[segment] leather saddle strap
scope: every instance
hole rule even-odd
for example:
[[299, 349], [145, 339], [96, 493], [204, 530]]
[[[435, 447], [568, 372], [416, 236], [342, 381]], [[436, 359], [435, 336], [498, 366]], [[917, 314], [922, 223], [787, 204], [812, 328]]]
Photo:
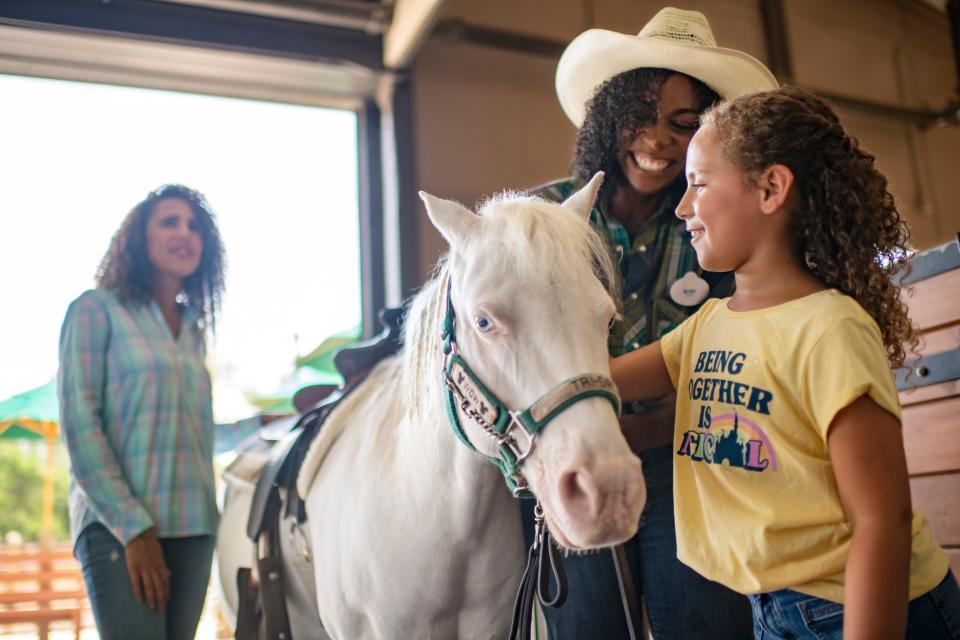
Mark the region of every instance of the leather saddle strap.
[[320, 432], [332, 411], [354, 390], [365, 380], [371, 370], [367, 370], [317, 403], [298, 420], [294, 428], [302, 426], [301, 433], [291, 447], [277, 480], [277, 485], [286, 488], [284, 517], [296, 517], [298, 523], [303, 523], [307, 518], [303, 497], [297, 492], [297, 480], [302, 464], [311, 444]]
[[635, 640], [639, 637], [643, 629], [643, 622], [640, 614], [637, 597], [634, 589], [634, 585], [623, 544], [614, 546], [610, 550], [612, 554], [621, 596], [630, 639]]
[[258, 568], [260, 580], [260, 598], [265, 624], [265, 640], [292, 640], [283, 586], [283, 566], [280, 547], [280, 498], [278, 490], [274, 487], [269, 498], [266, 517], [268, 524], [265, 531], [261, 533], [260, 550], [258, 554]]
[[238, 602], [235, 635], [235, 640], [258, 640], [261, 614], [257, 601], [258, 587], [252, 578], [252, 573], [250, 567], [240, 567], [237, 572]]

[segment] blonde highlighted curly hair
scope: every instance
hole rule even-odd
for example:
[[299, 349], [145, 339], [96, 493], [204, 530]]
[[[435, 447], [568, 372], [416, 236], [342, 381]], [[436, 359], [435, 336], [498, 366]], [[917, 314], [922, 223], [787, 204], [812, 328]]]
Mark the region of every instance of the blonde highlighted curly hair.
[[753, 180], [774, 164], [786, 165], [794, 175], [796, 208], [791, 213], [790, 229], [799, 252], [813, 274], [826, 285], [854, 298], [878, 324], [891, 365], [900, 367], [906, 356], [904, 345], [915, 345], [916, 339], [894, 276], [909, 266], [907, 262], [909, 231], [889, 190], [887, 178], [876, 168], [874, 156], [860, 148], [858, 141], [844, 131], [836, 114], [823, 100], [806, 90], [787, 87], [773, 91], [750, 95], [716, 105], [703, 114], [702, 125], [713, 125], [726, 158]]

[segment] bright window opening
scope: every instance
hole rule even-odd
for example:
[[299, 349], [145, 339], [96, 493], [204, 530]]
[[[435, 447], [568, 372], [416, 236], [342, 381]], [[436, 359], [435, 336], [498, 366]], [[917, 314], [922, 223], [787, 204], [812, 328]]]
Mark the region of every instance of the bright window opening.
[[208, 360], [214, 380], [215, 417], [221, 423], [250, 416], [258, 409], [249, 401], [289, 387], [296, 356], [307, 354], [327, 336], [353, 329], [361, 322], [360, 299], [356, 113], [348, 111], [143, 89], [0, 75], [0, 141], [0, 236], [3, 242], [0, 292], [3, 308], [0, 336], [0, 399], [46, 383], [56, 374], [58, 333], [68, 302], [93, 285], [94, 272], [122, 218], [152, 189], [166, 182], [180, 182], [204, 192], [215, 211], [228, 257], [226, 295]]

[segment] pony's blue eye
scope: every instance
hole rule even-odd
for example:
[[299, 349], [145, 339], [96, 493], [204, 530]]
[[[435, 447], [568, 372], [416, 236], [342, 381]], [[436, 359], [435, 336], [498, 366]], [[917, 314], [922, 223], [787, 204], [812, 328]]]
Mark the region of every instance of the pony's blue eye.
[[477, 315], [474, 319], [477, 329], [481, 332], [485, 333], [491, 331], [494, 327], [492, 321], [488, 317], [481, 315]]

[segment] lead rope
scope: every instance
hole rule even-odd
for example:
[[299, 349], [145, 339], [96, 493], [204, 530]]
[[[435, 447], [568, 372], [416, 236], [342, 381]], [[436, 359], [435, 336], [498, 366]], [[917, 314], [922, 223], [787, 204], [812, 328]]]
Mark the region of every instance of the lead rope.
[[623, 544], [610, 548], [614, 563], [630, 640], [636, 640], [639, 634], [643, 634], [643, 622], [636, 594], [634, 590], [632, 577]]
[[[567, 596], [567, 581], [561, 558], [557, 550], [544, 520], [544, 512], [538, 499], [534, 510], [535, 524], [534, 540], [528, 551], [528, 557], [516, 598], [508, 640], [529, 640], [534, 619], [534, 597], [536, 596], [542, 606], [552, 608], [560, 607], [564, 603]], [[557, 586], [554, 598], [548, 598], [551, 574]]]
[[[554, 545], [545, 521], [543, 508], [538, 500], [534, 509], [535, 530], [533, 543], [528, 551], [528, 557], [516, 598], [508, 640], [530, 640], [532, 630], [539, 639], [539, 630], [534, 613], [534, 595], [538, 598], [542, 606], [553, 608], [562, 606], [567, 596], [567, 581], [561, 558]], [[630, 570], [623, 545], [617, 545], [610, 549], [615, 568], [630, 640], [636, 640], [644, 628]], [[557, 585], [556, 595], [551, 599], [547, 599], [551, 573]], [[549, 566], [549, 573], [543, 570]]]

